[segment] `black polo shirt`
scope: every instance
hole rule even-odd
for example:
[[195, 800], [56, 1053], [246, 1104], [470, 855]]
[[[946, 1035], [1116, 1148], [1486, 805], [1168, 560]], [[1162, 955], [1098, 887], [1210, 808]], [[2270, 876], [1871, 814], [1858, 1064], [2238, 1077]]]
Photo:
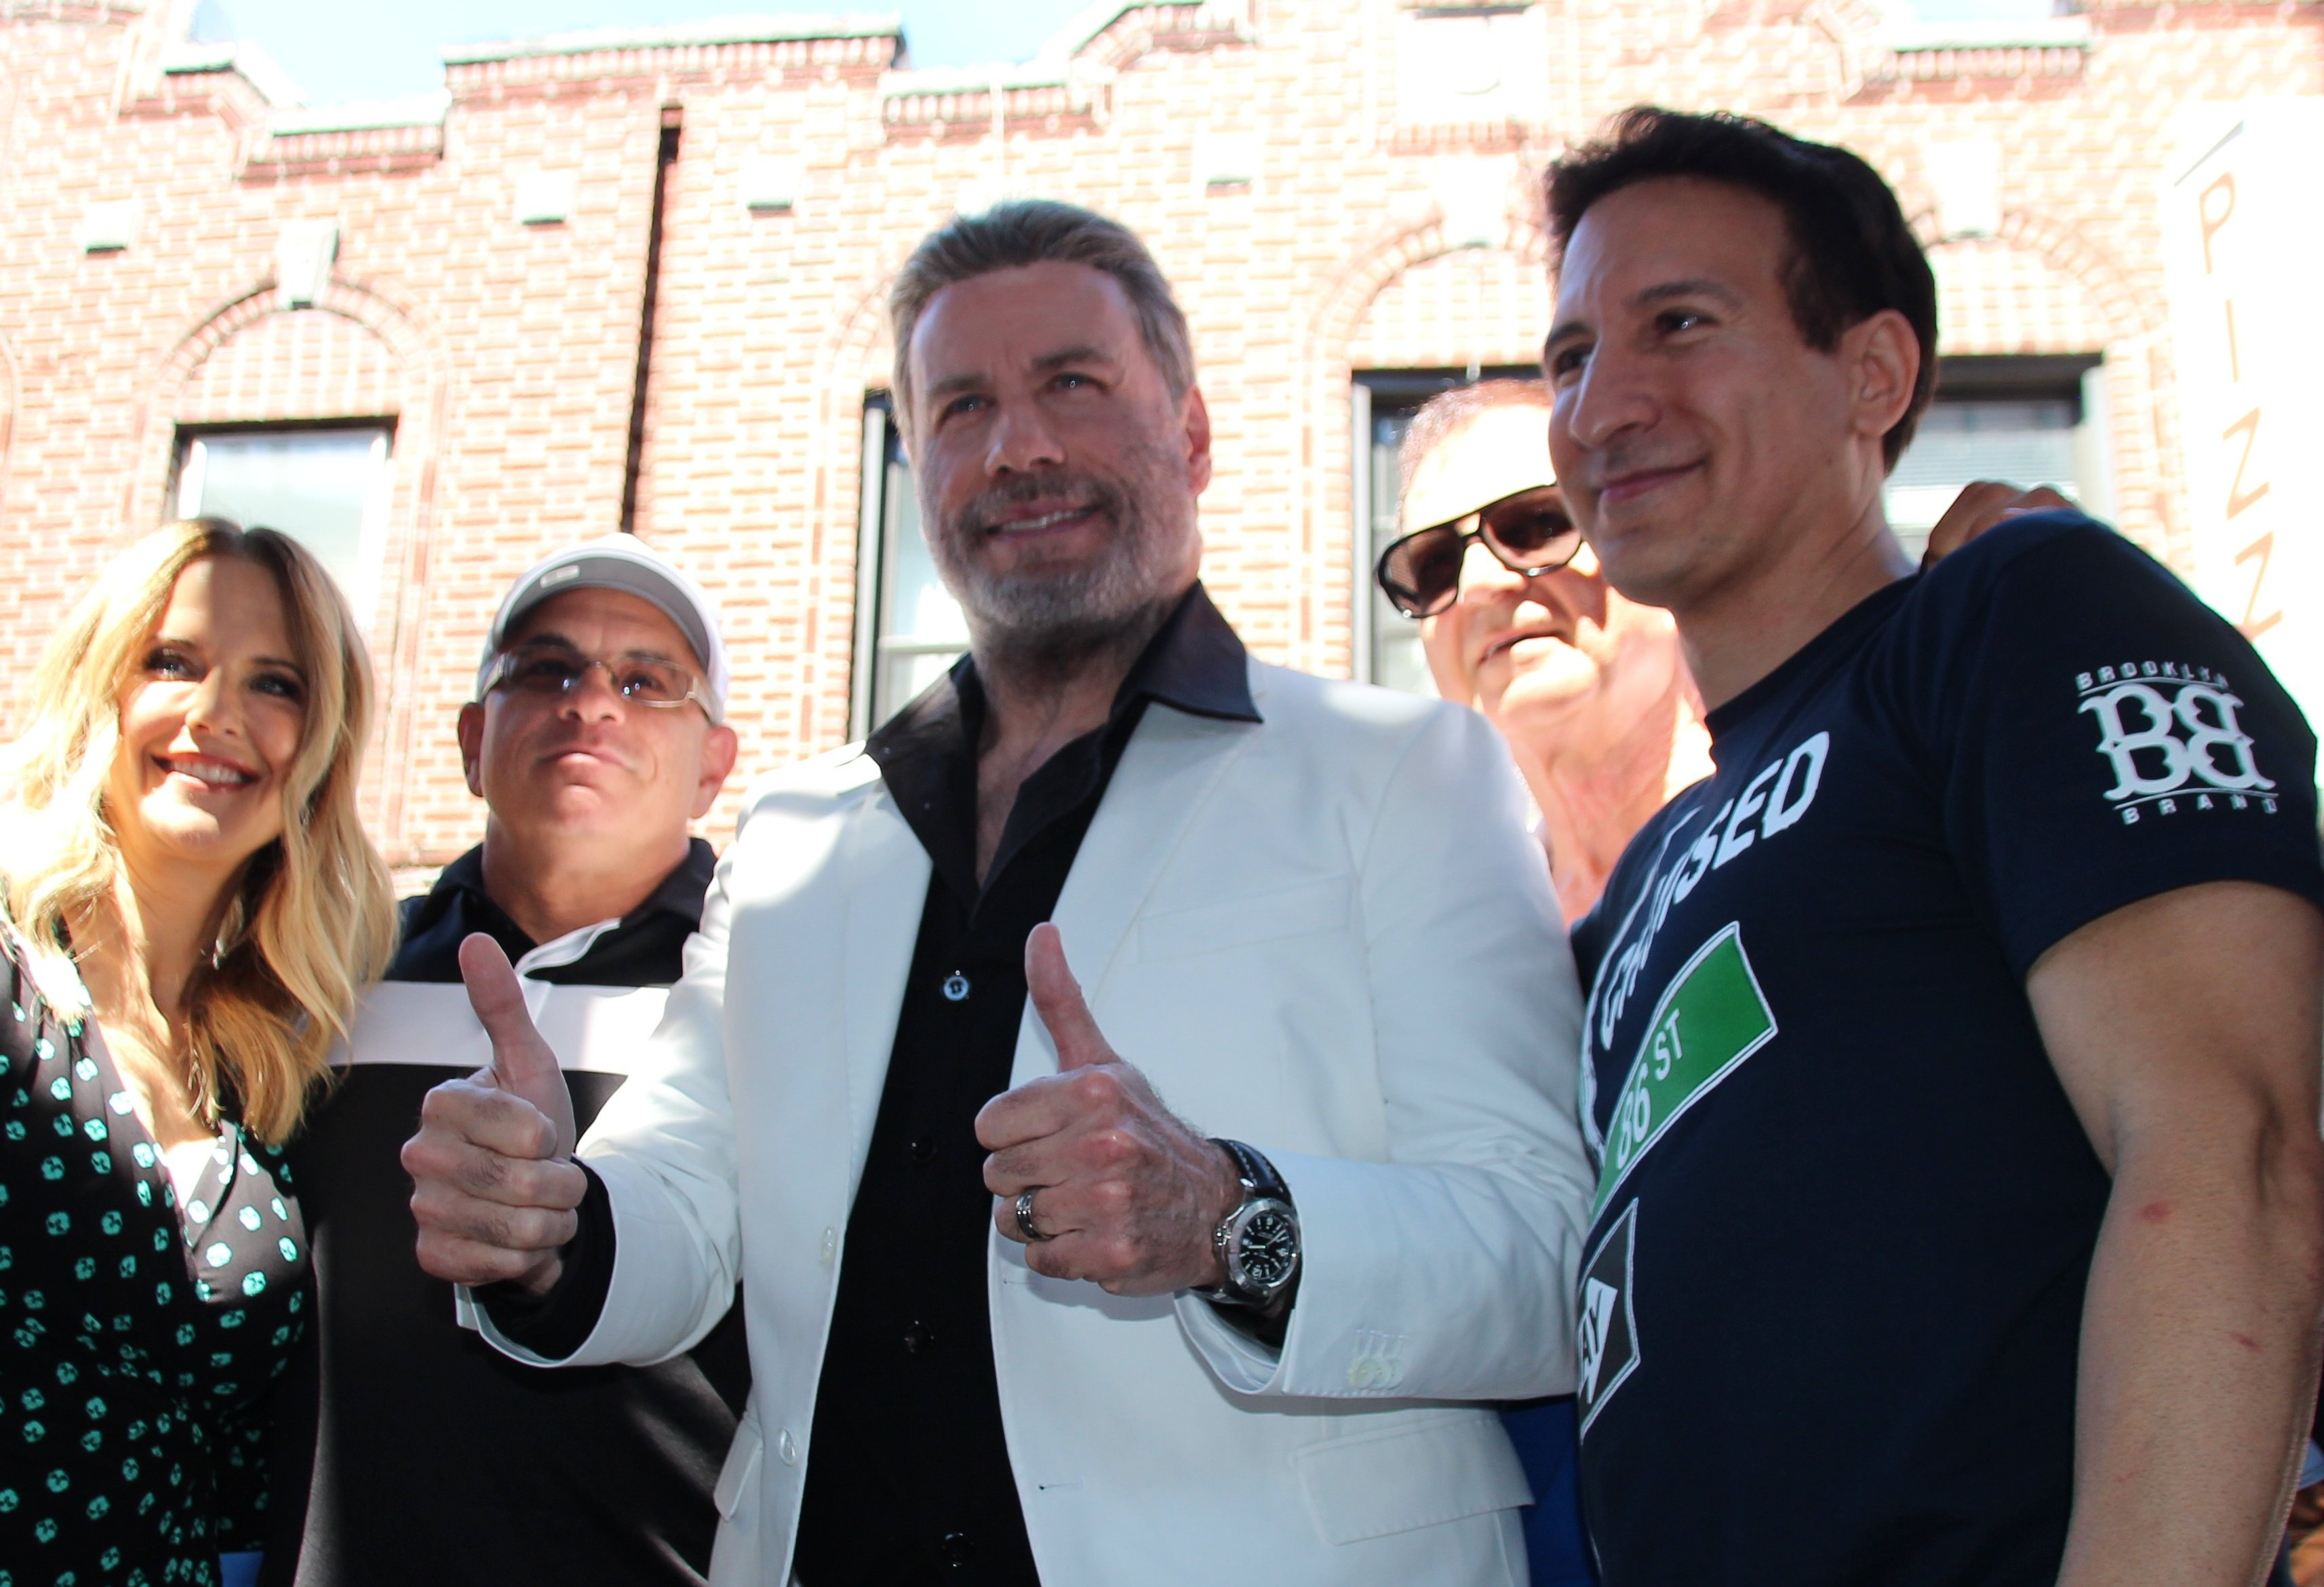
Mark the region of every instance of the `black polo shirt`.
[[[738, 1311], [687, 1356], [646, 1369], [598, 1368], [549, 1374], [508, 1360], [456, 1321], [452, 1287], [420, 1270], [401, 1147], [416, 1129], [420, 1101], [431, 1086], [473, 1071], [429, 1046], [434, 995], [465, 1011], [456, 950], [472, 931], [494, 937], [515, 964], [538, 947], [484, 892], [480, 848], [448, 865], [429, 894], [403, 905], [403, 939], [381, 992], [431, 1020], [359, 1027], [353, 1064], [341, 1069], [290, 1150], [310, 1231], [320, 1309], [309, 1344], [279, 1390], [265, 1582], [389, 1587], [541, 1581], [689, 1584], [706, 1578], [716, 1518], [710, 1496], [748, 1391], [748, 1361]], [[527, 977], [613, 1002], [678, 979], [683, 945], [697, 925], [715, 857], [696, 839], [683, 863], [631, 915], [542, 955]], [[582, 1130], [622, 1083], [628, 1054], [562, 1053]]]

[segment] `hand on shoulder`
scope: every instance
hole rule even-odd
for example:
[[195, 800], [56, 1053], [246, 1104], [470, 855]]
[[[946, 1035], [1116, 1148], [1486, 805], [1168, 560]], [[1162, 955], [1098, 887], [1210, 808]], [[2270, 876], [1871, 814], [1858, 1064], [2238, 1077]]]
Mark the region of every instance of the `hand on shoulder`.
[[1932, 527], [1922, 564], [1923, 572], [1997, 525], [2028, 512], [2054, 510], [2077, 510], [2074, 503], [2048, 485], [2027, 490], [2008, 482], [1978, 481], [1967, 485]]

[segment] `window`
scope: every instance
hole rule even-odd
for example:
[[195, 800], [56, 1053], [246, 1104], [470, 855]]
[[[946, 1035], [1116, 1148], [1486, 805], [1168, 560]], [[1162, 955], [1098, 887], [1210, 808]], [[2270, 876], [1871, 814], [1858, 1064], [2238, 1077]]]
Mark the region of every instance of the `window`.
[[1967, 484], [1978, 479], [2006, 479], [2026, 487], [2051, 484], [2096, 516], [2112, 518], [2112, 471], [2105, 439], [2106, 406], [2102, 366], [2096, 355], [1941, 358], [1937, 396], [1887, 482], [1885, 499], [1889, 521], [1911, 555], [1918, 558], [1936, 520]]
[[251, 427], [180, 435], [174, 503], [177, 516], [220, 516], [246, 527], [270, 527], [290, 535], [312, 550], [346, 593], [359, 623], [368, 625], [377, 594], [392, 477], [390, 426], [374, 424], [325, 428]]
[[851, 706], [851, 736], [860, 738], [886, 720], [935, 680], [968, 648], [967, 625], [957, 604], [940, 583], [921, 532], [913, 476], [886, 395], [867, 401], [864, 419], [853, 680]]
[[1415, 412], [1431, 398], [1443, 392], [1487, 378], [1539, 379], [1538, 367], [1523, 365], [1483, 368], [1357, 372], [1351, 393], [1355, 567], [1354, 678], [1403, 691], [1432, 695], [1435, 692], [1420, 645], [1420, 625], [1399, 613], [1379, 590], [1372, 575], [1379, 555], [1397, 535], [1401, 483], [1397, 453]]

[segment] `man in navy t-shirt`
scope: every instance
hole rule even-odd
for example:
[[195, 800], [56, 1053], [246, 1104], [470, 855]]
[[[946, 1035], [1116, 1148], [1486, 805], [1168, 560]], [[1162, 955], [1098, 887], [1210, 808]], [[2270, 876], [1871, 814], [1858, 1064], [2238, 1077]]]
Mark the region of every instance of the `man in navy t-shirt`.
[[1602, 1169], [1581, 1292], [1582, 1490], [1607, 1584], [2255, 1582], [2274, 1549], [2316, 1382], [2324, 1221], [2317, 1063], [2324, 938], [2313, 735], [2246, 641], [2127, 540], [2072, 512], [2022, 515], [1917, 577], [1883, 520], [1880, 487], [1931, 393], [1936, 311], [1930, 272], [1885, 184], [1856, 157], [1740, 120], [1636, 110], [1553, 173], [1549, 205], [1564, 258], [1545, 364], [1556, 392], [1550, 444], [1567, 500], [1617, 587], [1672, 610], [1706, 704], [1717, 769], [1642, 830], [1574, 940], [1586, 980], [1584, 1110]]

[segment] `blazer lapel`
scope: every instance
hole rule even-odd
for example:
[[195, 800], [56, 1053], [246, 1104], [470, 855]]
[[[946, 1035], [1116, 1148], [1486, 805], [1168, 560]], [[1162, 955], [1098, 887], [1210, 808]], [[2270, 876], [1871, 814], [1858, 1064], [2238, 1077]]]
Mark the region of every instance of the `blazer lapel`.
[[[1222, 775], [1264, 724], [1193, 715], [1156, 702], [1149, 705], [1118, 766], [1084, 840], [1054, 914], [1070, 965], [1094, 1007], [1133, 920]], [[1056, 1071], [1056, 1047], [1028, 1000], [1019, 1034], [1011, 1084]]]
[[875, 1124], [932, 867], [927, 853], [896, 808], [884, 786], [879, 786], [852, 811], [840, 872], [845, 890], [844, 1041], [851, 1137], [849, 1190], [851, 1204]]

